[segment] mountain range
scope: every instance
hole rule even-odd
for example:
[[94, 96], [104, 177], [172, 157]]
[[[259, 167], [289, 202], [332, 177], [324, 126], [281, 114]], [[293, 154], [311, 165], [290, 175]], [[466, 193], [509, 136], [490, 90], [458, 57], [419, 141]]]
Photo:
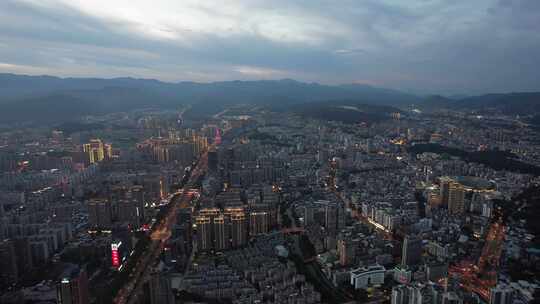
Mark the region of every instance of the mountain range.
[[0, 74], [0, 122], [28, 121], [49, 122], [65, 121], [86, 115], [99, 114], [118, 111], [128, 111], [139, 108], [168, 108], [173, 109], [181, 105], [190, 104], [200, 112], [217, 112], [228, 105], [242, 103], [264, 105], [286, 109], [295, 105], [333, 101], [346, 101], [350, 104], [393, 106], [400, 108], [407, 108], [414, 104], [423, 109], [468, 109], [479, 110], [496, 108], [508, 112], [524, 112], [524, 106], [540, 112], [540, 93], [526, 93], [492, 94], [465, 97], [461, 96], [444, 97], [440, 96], [418, 96], [395, 90], [375, 87], [361, 84], [331, 85], [301, 82], [289, 79], [252, 81], [229, 81], [205, 83], [187, 82], [170, 83], [151, 79], [121, 78], [106, 79], [94, 78], [62, 78], [50, 76], [33, 76], [9, 74]]
[[540, 92], [515, 92], [504, 94], [488, 94], [476, 96], [472, 96], [455, 99], [437, 95], [426, 98], [419, 106], [425, 109], [438, 109], [461, 110], [466, 110], [482, 112], [497, 112], [512, 115], [528, 115], [540, 113]]

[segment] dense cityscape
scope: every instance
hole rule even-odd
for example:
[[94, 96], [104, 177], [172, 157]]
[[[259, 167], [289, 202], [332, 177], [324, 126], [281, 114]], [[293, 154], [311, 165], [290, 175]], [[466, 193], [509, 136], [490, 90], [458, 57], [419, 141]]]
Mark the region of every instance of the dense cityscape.
[[119, 0], [0, 0], [0, 304], [540, 304], [540, 0]]
[[[538, 237], [530, 203], [538, 199], [540, 156], [537, 130], [508, 116], [491, 114], [483, 116], [457, 112], [423, 113], [416, 109], [389, 113], [387, 118], [375, 123], [349, 123], [317, 119], [290, 112], [275, 112], [255, 106], [238, 105], [204, 118], [189, 115], [189, 109], [166, 111], [147, 110], [86, 117], [84, 121], [51, 127], [4, 130], [1, 134], [0, 262], [2, 290], [1, 303], [340, 303], [356, 301], [366, 303], [529, 303], [538, 291], [539, 258]], [[492, 151], [512, 153], [512, 161], [527, 166], [507, 165], [500, 154], [495, 165], [489, 158]], [[452, 151], [482, 155], [474, 162]]]

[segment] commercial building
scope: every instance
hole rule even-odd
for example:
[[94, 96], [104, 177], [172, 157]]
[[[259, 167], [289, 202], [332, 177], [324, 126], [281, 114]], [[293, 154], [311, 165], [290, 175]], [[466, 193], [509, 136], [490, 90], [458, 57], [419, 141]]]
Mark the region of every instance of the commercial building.
[[498, 284], [498, 285], [491, 289], [490, 292], [490, 304], [509, 304], [513, 303], [515, 292], [515, 291], [511, 286], [504, 284]]
[[242, 210], [242, 212], [235, 212], [230, 215], [231, 231], [231, 244], [232, 248], [235, 248], [243, 246], [247, 243], [247, 223], [245, 214]]
[[265, 212], [252, 212], [249, 216], [249, 227], [246, 215], [242, 207], [228, 207], [222, 211], [217, 208], [205, 208], [200, 210], [198, 216], [193, 217], [197, 228], [197, 250], [201, 251], [218, 250], [218, 251], [241, 247], [247, 244], [248, 236], [248, 228], [252, 233], [259, 234], [268, 232], [268, 220]]
[[268, 213], [269, 212], [263, 211], [254, 211], [256, 212], [251, 212], [249, 216], [250, 219], [249, 224], [249, 229], [250, 235], [254, 236], [255, 235], [264, 234], [269, 232]]
[[335, 234], [341, 230], [345, 225], [345, 209], [338, 203], [334, 203], [325, 205], [325, 229], [331, 233]]
[[422, 239], [415, 236], [408, 235], [404, 238], [403, 242], [402, 251], [402, 258], [401, 263], [404, 267], [417, 265], [421, 261], [423, 248], [422, 245]]
[[127, 258], [129, 254], [129, 249], [127, 245], [124, 245], [122, 241], [116, 240], [111, 243], [111, 264], [114, 269], [119, 270], [120, 270]]
[[213, 249], [213, 239], [212, 235], [213, 225], [212, 218], [209, 216], [195, 216], [195, 222], [197, 229], [197, 250], [202, 251], [207, 251]]
[[465, 193], [464, 187], [460, 184], [456, 182], [449, 183], [448, 202], [448, 210], [451, 215], [456, 215], [463, 214], [465, 211], [464, 195]]
[[59, 304], [89, 304], [88, 278], [85, 270], [74, 265], [64, 272], [60, 281], [57, 285], [57, 298]]
[[230, 226], [228, 220], [224, 215], [221, 215], [213, 219], [214, 237], [214, 246], [215, 250], [221, 251], [222, 250], [226, 250], [230, 248]]
[[109, 144], [105, 144], [99, 139], [91, 139], [90, 142], [83, 145], [83, 150], [88, 156], [89, 162], [90, 164], [102, 161], [106, 159], [110, 159], [112, 156], [112, 146]]
[[448, 208], [450, 214], [455, 215], [462, 214], [465, 210], [464, 197], [465, 191], [464, 187], [453, 179], [449, 177], [441, 177], [440, 180], [440, 201], [442, 205]]
[[91, 229], [109, 229], [112, 225], [112, 220], [113, 214], [112, 205], [110, 201], [105, 199], [92, 199], [87, 202], [89, 218], [89, 225]]
[[359, 239], [350, 239], [342, 239], [338, 240], [337, 248], [339, 260], [341, 266], [346, 266], [353, 265], [355, 261], [356, 254], [360, 241]]
[[355, 289], [365, 289], [368, 287], [383, 284], [386, 271], [385, 266], [377, 265], [372, 265], [374, 266], [363, 267], [352, 270], [351, 273], [350, 283], [354, 286]]

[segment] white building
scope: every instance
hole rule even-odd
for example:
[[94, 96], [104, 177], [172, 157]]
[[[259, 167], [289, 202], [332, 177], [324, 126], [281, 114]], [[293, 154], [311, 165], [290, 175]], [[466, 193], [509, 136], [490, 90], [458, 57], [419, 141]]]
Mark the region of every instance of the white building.
[[497, 286], [491, 289], [490, 294], [490, 304], [509, 304], [513, 303], [513, 299], [514, 297], [515, 291], [511, 286], [504, 284], [497, 284]]
[[355, 289], [364, 289], [370, 286], [376, 285], [380, 285], [384, 283], [384, 281], [386, 270], [384, 266], [378, 265], [373, 265], [371, 266], [358, 268], [351, 271], [351, 276], [350, 281], [352, 286], [353, 285]]

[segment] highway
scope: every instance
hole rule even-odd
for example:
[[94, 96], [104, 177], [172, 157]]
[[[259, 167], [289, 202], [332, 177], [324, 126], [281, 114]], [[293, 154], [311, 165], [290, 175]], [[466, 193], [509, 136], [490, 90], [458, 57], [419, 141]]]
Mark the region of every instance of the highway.
[[200, 156], [199, 160], [192, 170], [191, 175], [188, 181], [181, 190], [173, 195], [170, 201], [171, 207], [163, 219], [155, 226], [150, 235], [151, 242], [146, 251], [142, 254], [137, 263], [135, 268], [130, 276], [130, 280], [125, 284], [123, 288], [119, 290], [114, 300], [114, 303], [122, 304], [129, 303], [138, 303], [138, 298], [143, 289], [143, 285], [150, 276], [152, 271], [152, 267], [158, 260], [166, 242], [171, 236], [171, 231], [176, 221], [176, 217], [180, 209], [188, 208], [193, 198], [193, 194], [190, 190], [198, 179], [206, 172], [208, 163], [207, 156], [207, 151]]
[[472, 291], [480, 295], [484, 300], [489, 301], [490, 295], [490, 289], [496, 285], [497, 281], [497, 276], [505, 235], [505, 226], [499, 222], [493, 222], [486, 236], [485, 243], [481, 254], [476, 265], [469, 261], [463, 261], [455, 265], [450, 267], [449, 272], [451, 274], [458, 275], [461, 279], [463, 287], [467, 290]]

